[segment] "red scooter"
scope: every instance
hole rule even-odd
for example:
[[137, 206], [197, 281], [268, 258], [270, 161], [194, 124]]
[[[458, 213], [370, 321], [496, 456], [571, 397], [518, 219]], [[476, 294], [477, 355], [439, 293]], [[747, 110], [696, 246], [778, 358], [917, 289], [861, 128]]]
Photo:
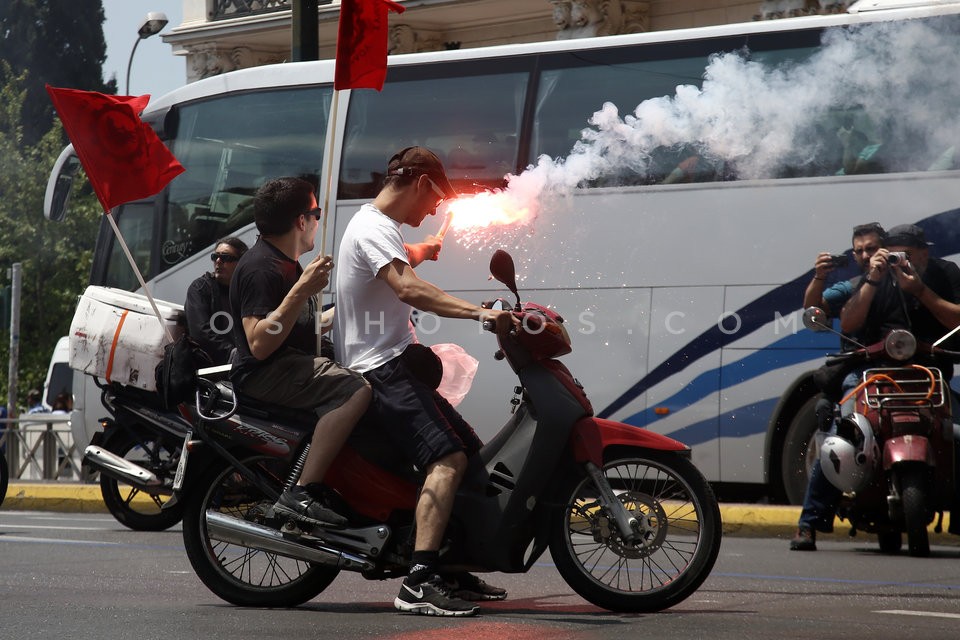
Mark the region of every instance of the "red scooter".
[[[897, 329], [890, 332], [883, 342], [858, 348], [839, 357], [862, 371], [859, 384], [847, 393], [839, 406], [848, 407], [853, 402], [852, 411], [842, 409], [835, 434], [826, 437], [820, 447], [821, 469], [829, 481], [844, 493], [837, 512], [840, 517], [851, 522], [853, 536], [858, 529], [877, 534], [881, 551], [896, 554], [902, 548], [902, 534], [906, 532], [910, 556], [929, 556], [928, 526], [939, 513], [936, 531], [942, 530], [943, 511], [950, 509], [954, 488], [954, 447], [950, 392], [940, 368], [933, 366], [934, 361], [954, 362], [960, 354], [931, 345], [919, 344], [909, 331]], [[804, 313], [804, 325], [815, 331], [833, 331], [819, 308], [809, 308]]]
[[[523, 328], [514, 333], [498, 333], [498, 359], [505, 359], [520, 379], [513, 411], [503, 428], [474, 458], [459, 491], [441, 552], [441, 570], [527, 572], [547, 548], [564, 580], [587, 601], [615, 612], [651, 612], [674, 606], [693, 593], [711, 572], [722, 540], [719, 507], [710, 486], [690, 460], [690, 448], [670, 438], [640, 428], [593, 417], [591, 404], [579, 383], [556, 357], [571, 352], [571, 343], [560, 316], [541, 305], [519, 303], [512, 258], [500, 250], [491, 259], [491, 272], [517, 295], [516, 307], [497, 300], [497, 308], [512, 308]], [[218, 597], [241, 606], [286, 607], [306, 602], [328, 587], [341, 570], [355, 571], [372, 580], [405, 576], [413, 547], [414, 509], [422, 476], [386, 446], [376, 424], [360, 424], [325, 479], [333, 506], [351, 521], [345, 529], [310, 528], [274, 517], [272, 506], [284, 487], [297, 479], [316, 417], [237, 399], [229, 385], [201, 374], [193, 433], [187, 436], [175, 485], [184, 502], [183, 535], [187, 554], [198, 576]]]

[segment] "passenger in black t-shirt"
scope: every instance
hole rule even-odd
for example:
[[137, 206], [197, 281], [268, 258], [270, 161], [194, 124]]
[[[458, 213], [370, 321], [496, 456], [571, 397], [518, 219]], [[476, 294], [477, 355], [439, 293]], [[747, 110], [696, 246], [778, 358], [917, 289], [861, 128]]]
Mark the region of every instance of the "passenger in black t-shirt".
[[327, 286], [333, 265], [331, 256], [318, 255], [303, 268], [297, 260], [313, 249], [321, 215], [312, 184], [297, 178], [280, 178], [264, 184], [254, 197], [254, 217], [261, 236], [238, 264], [231, 284], [230, 297], [237, 351], [233, 359], [232, 380], [242, 395], [288, 407], [314, 410], [319, 418], [301, 476], [296, 486], [283, 493], [274, 508], [278, 514], [312, 524], [343, 527], [347, 520], [323, 504], [319, 487], [331, 463], [371, 401], [371, 389], [361, 375], [337, 365], [333, 360], [319, 355], [315, 296]]

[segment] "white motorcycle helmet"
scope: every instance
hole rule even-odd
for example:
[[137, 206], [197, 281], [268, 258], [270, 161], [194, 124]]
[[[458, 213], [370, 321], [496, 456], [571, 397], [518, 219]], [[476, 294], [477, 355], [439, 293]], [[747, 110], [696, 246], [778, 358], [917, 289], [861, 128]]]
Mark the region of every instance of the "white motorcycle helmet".
[[844, 492], [855, 492], [864, 488], [873, 476], [880, 458], [878, 445], [874, 437], [873, 429], [868, 419], [860, 413], [853, 413], [842, 418], [837, 428], [837, 434], [828, 436], [820, 447], [820, 461], [822, 472], [833, 485]]

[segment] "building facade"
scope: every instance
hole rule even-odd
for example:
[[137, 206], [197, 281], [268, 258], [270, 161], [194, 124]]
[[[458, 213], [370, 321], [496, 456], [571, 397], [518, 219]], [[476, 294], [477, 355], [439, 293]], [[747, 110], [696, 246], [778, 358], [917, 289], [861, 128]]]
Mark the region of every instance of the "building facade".
[[[390, 14], [389, 51], [399, 53], [461, 48], [685, 28], [843, 10], [845, 0], [397, 0], [407, 8], [402, 14]], [[238, 69], [290, 60], [292, 45], [292, 0], [183, 0], [183, 21], [163, 36], [163, 40], [172, 46], [174, 54], [186, 56], [187, 82]], [[320, 58], [334, 58], [340, 0], [324, 3], [320, 0], [318, 27]]]

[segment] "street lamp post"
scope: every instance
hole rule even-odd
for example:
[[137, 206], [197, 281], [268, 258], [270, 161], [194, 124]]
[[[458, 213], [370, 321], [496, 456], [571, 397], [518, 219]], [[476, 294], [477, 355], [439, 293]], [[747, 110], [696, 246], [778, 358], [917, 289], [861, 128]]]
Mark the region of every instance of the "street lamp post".
[[149, 12], [141, 22], [138, 29], [138, 37], [132, 49], [128, 63], [126, 77], [125, 93], [129, 96], [130, 82], [130, 75], [133, 58], [138, 45], [141, 40], [148, 38], [160, 32], [167, 24], [168, 20], [165, 14], [161, 12]]

